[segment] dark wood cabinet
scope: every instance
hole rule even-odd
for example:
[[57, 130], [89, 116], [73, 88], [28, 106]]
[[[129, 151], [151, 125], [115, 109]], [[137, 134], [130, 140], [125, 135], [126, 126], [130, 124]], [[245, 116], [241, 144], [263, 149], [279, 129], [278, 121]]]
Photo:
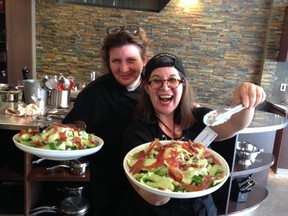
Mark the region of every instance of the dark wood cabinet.
[[[67, 185], [72, 182], [76, 183], [80, 183], [85, 186], [90, 180], [90, 172], [88, 168], [86, 173], [82, 175], [74, 175], [70, 173], [68, 169], [59, 171], [61, 172], [47, 172], [46, 168], [48, 164], [40, 165], [42, 166], [33, 165], [32, 161], [39, 158], [27, 153], [24, 153], [24, 195], [25, 199], [24, 206], [24, 215], [29, 215], [29, 211], [33, 208], [39, 206], [49, 206], [58, 205], [62, 197], [58, 195], [55, 186], [56, 183], [59, 184], [63, 183]], [[53, 199], [49, 199], [50, 196]], [[49, 187], [49, 190], [46, 188]], [[48, 162], [49, 165], [49, 159]]]
[[9, 0], [5, 2], [6, 33], [7, 63], [7, 72], [6, 74], [8, 83], [17, 85], [19, 80], [22, 80], [23, 78], [21, 71], [25, 66], [30, 69], [31, 73], [36, 73], [35, 70], [36, 64], [35, 57], [36, 59], [35, 50], [35, 22], [34, 24], [35, 16], [35, 1], [31, 0]]
[[[273, 153], [275, 156], [275, 162], [272, 167], [272, 170], [277, 174], [288, 174], [288, 162], [287, 158], [288, 150], [288, 127], [285, 127], [284, 129], [278, 130], [276, 134], [274, 146]], [[288, 116], [285, 110], [282, 110], [276, 107], [272, 104], [269, 104], [269, 112], [288, 118]]]
[[278, 61], [281, 62], [287, 62], [288, 58], [288, 7], [286, 7], [285, 12], [285, 17], [284, 19], [282, 31], [280, 43], [280, 47], [278, 57]]
[[0, 13], [0, 83], [6, 83], [8, 82], [7, 75], [7, 58], [6, 41], [6, 15], [5, 10], [1, 10]]

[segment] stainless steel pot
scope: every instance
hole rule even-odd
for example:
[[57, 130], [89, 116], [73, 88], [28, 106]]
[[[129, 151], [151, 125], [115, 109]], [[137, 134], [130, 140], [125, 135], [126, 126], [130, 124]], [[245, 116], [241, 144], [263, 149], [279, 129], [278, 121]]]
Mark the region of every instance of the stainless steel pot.
[[85, 174], [87, 170], [85, 169], [88, 167], [89, 163], [88, 161], [84, 162], [86, 161], [83, 162], [79, 160], [72, 160], [74, 161], [69, 161], [67, 165], [66, 164], [62, 164], [51, 167], [46, 168], [46, 170], [53, 172], [55, 171], [59, 171], [59, 169], [66, 168], [70, 169], [70, 172], [75, 175], [83, 175]]
[[75, 196], [71, 196], [66, 198], [62, 201], [61, 202], [59, 207], [60, 213], [61, 213], [65, 215], [84, 215], [89, 211], [90, 205], [87, 199], [83, 197]]
[[13, 86], [9, 84], [4, 83], [0, 83], [0, 88], [1, 100], [5, 102], [18, 102], [18, 98], [20, 93], [22, 92]]
[[30, 216], [35, 216], [44, 214], [45, 215], [49, 214], [50, 215], [55, 214], [65, 216], [73, 215], [82, 216], [86, 215], [89, 211], [90, 207], [90, 205], [87, 199], [83, 197], [74, 196], [70, 196], [61, 201], [59, 207], [55, 206], [44, 206], [35, 208], [30, 210], [29, 215]]
[[74, 186], [72, 187], [66, 186], [59, 188], [56, 189], [62, 192], [63, 196], [63, 198], [66, 198], [72, 196], [76, 196], [83, 197], [85, 192], [85, 186]]
[[20, 91], [14, 90], [16, 91], [12, 91], [13, 90], [9, 91], [0, 91], [1, 96], [1, 100], [5, 102], [18, 102], [18, 98], [19, 98]]
[[75, 161], [70, 161], [70, 170], [72, 174], [81, 175], [85, 174], [86, 172], [86, 168], [88, 167], [89, 163], [88, 161], [84, 162], [82, 162], [78, 160], [73, 160]]
[[260, 149], [256, 146], [248, 142], [237, 142], [236, 149], [236, 158], [238, 159], [238, 163], [245, 165], [251, 165], [255, 160], [258, 154], [264, 150], [262, 149]]
[[0, 83], [0, 91], [8, 91], [11, 87], [11, 85], [4, 83]]

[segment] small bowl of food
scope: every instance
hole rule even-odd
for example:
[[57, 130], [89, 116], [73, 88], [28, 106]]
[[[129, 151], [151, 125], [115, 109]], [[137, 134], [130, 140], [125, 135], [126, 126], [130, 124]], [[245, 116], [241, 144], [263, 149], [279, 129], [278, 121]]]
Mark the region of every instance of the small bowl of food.
[[255, 160], [258, 154], [264, 150], [262, 149], [260, 149], [256, 146], [251, 143], [247, 142], [237, 142], [236, 147], [236, 158], [237, 158], [239, 163], [246, 165], [251, 165]]

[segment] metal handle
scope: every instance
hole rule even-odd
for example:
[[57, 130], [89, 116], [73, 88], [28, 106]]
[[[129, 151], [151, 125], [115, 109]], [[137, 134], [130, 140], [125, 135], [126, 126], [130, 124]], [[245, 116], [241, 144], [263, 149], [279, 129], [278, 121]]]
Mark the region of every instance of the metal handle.
[[234, 114], [239, 112], [245, 108], [242, 103], [228, 108], [225, 109], [227, 110], [223, 112], [216, 116], [215, 120], [217, 121], [217, 120], [222, 118], [226, 118], [230, 117], [229, 118]]
[[29, 216], [36, 216], [43, 213], [58, 213], [59, 211], [58, 207], [54, 206], [41, 206], [43, 207], [38, 207], [30, 210]]
[[223, 109], [226, 111], [220, 112], [216, 112], [218, 111], [214, 110], [208, 113], [204, 116], [203, 122], [208, 126], [214, 126], [219, 125], [229, 120], [233, 114], [239, 112], [245, 108], [242, 103], [234, 106]]
[[61, 164], [62, 165], [58, 165], [51, 167], [47, 167], [46, 170], [49, 171], [54, 171], [60, 168], [70, 168], [70, 166]]

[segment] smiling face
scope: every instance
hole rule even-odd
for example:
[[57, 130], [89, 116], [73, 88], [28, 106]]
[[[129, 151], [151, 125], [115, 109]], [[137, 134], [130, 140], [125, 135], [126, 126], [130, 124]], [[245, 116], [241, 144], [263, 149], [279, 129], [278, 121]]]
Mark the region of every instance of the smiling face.
[[[173, 89], [168, 87], [167, 82], [168, 81], [166, 81], [161, 88], [157, 89], [152, 88], [151, 85], [147, 84], [145, 85], [145, 89], [148, 95], [149, 95], [155, 111], [158, 115], [168, 115], [173, 114], [175, 110], [180, 102], [182, 96], [183, 90], [183, 86], [182, 82], [178, 87]], [[167, 80], [173, 78], [177, 79], [181, 79], [178, 72], [176, 68], [172, 67], [161, 67], [156, 69], [152, 72], [149, 80], [158, 79], [156, 80]]]
[[111, 48], [109, 52], [110, 58], [110, 67], [113, 74], [117, 81], [122, 85], [126, 86], [126, 87], [130, 86], [134, 84], [136, 85], [138, 82], [143, 69], [145, 62], [142, 60], [140, 52], [140, 48], [135, 45], [131, 44], [127, 45], [126, 45], [119, 47], [115, 47]]

